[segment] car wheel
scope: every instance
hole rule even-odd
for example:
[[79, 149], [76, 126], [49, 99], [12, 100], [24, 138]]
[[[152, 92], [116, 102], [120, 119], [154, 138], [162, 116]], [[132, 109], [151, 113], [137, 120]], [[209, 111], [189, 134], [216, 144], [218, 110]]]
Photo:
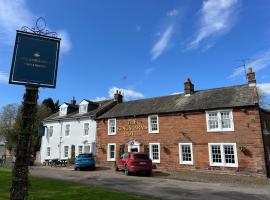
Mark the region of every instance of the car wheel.
[[115, 167], [115, 171], [119, 171], [119, 169], [116, 163], [115, 162], [115, 166], [113, 167]]
[[97, 168], [94, 166], [92, 166], [92, 170], [95, 170]]
[[130, 173], [128, 169], [128, 166], [126, 164], [125, 169], [125, 175], [128, 176], [130, 175]]
[[146, 171], [146, 176], [151, 176], [152, 175], [152, 171], [150, 170], [151, 171]]
[[73, 169], [76, 171], [79, 169], [76, 167]]

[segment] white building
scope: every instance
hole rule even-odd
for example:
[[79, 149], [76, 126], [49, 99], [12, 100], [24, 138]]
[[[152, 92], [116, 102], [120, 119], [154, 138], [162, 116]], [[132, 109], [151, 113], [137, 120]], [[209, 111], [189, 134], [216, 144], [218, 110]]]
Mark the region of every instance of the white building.
[[95, 118], [99, 115], [105, 112], [115, 104], [115, 101], [111, 100], [107, 100], [103, 101], [95, 102], [87, 100], [83, 100], [78, 106], [74, 98], [70, 103], [63, 103], [60, 107], [59, 112], [54, 114], [47, 118], [42, 122], [45, 127], [45, 133], [43, 137], [42, 137], [40, 153], [42, 163], [48, 159], [66, 159], [71, 158], [72, 151], [75, 151], [75, 155], [78, 155], [80, 153], [93, 153], [95, 156], [96, 144], [96, 123]]

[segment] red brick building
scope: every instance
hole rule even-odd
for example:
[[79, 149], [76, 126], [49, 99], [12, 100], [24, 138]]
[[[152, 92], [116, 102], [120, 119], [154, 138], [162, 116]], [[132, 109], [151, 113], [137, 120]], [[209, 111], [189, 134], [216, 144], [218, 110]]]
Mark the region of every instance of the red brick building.
[[258, 174], [267, 175], [270, 164], [269, 160], [270, 130], [270, 112], [260, 108], [257, 92], [255, 75], [250, 68], [248, 75], [248, 84], [205, 90], [195, 91], [194, 86], [189, 79], [185, 83], [185, 92], [181, 94], [123, 102], [121, 92], [116, 92], [115, 97], [116, 104], [109, 110], [97, 118], [97, 132], [96, 141], [97, 145], [96, 154], [98, 163], [113, 166], [115, 159], [125, 152], [130, 151], [139, 151], [148, 153], [154, 164], [156, 164], [157, 168], [178, 169], [184, 168], [189, 169], [212, 170], [220, 171]]

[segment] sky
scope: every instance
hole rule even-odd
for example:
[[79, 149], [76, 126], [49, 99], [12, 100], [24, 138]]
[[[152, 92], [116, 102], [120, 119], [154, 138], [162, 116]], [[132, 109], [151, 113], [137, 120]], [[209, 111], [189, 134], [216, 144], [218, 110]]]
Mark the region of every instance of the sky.
[[33, 27], [37, 18], [42, 17], [46, 19], [48, 30], [57, 32], [61, 39], [60, 56], [56, 89], [40, 88], [39, 93], [39, 101], [49, 97], [62, 102], [69, 102], [74, 95], [78, 103], [83, 99], [100, 100], [112, 97], [115, 90], [120, 89], [124, 94], [124, 99], [128, 100], [169, 95], [183, 91], [184, 82], [187, 78], [191, 79], [195, 86], [195, 90], [214, 88], [247, 83], [244, 72], [243, 61], [255, 71], [258, 85], [265, 94], [270, 96], [270, 4], [269, 0], [248, 1], [240, 0], [146, 0], [129, 1], [125, 0], [79, 0], [75, 1], [59, 0], [0, 0], [0, 107], [10, 103], [21, 103], [25, 86], [8, 84], [16, 30], [20, 30], [22, 26]]

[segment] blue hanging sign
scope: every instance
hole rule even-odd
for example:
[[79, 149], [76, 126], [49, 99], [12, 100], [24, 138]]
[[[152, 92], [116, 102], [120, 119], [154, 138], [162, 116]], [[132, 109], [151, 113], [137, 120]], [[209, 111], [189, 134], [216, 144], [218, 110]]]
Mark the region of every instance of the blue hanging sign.
[[57, 72], [59, 55], [60, 43], [60, 38], [36, 34], [23, 31], [17, 31], [16, 39], [13, 56], [12, 65], [10, 73], [9, 84], [19, 84], [23, 85], [30, 84], [39, 85], [37, 86], [44, 87], [55, 88], [56, 84]]

